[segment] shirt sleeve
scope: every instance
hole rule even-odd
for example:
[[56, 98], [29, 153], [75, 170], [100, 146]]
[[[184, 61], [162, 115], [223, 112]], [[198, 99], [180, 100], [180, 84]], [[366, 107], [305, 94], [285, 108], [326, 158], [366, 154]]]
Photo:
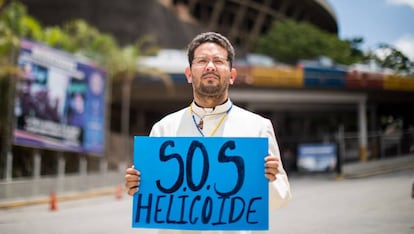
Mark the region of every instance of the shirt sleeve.
[[268, 138], [269, 148], [269, 155], [278, 157], [280, 161], [278, 170], [280, 171], [276, 176], [276, 180], [268, 184], [270, 185], [269, 189], [270, 205], [271, 209], [275, 209], [280, 208], [288, 204], [288, 203], [291, 198], [291, 192], [287, 174], [283, 167], [282, 163], [278, 144], [275, 135], [273, 126], [270, 120], [267, 120], [264, 131], [263, 130], [264, 136]]

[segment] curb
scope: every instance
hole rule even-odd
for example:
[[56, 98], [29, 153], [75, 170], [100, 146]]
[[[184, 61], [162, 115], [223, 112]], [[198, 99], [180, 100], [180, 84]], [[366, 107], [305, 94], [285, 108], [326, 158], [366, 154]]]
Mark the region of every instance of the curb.
[[388, 167], [381, 167], [373, 169], [367, 170], [361, 170], [360, 172], [348, 173], [344, 173], [343, 176], [346, 179], [351, 179], [364, 178], [378, 175], [387, 174], [399, 171], [414, 169], [414, 164], [404, 164], [406, 165], [401, 165], [395, 166], [397, 165], [391, 165]]
[[[110, 188], [106, 189], [102, 189], [104, 190], [86, 192], [74, 194], [69, 194], [57, 196], [56, 198], [58, 202], [62, 202], [67, 201], [84, 199], [97, 197], [100, 196], [112, 195], [115, 196], [117, 192], [113, 188], [109, 189]], [[25, 206], [44, 204], [46, 204], [50, 203], [50, 198], [48, 197], [41, 197], [43, 198], [31, 199], [14, 201], [6, 202], [0, 202], [0, 209], [8, 209], [17, 208]]]

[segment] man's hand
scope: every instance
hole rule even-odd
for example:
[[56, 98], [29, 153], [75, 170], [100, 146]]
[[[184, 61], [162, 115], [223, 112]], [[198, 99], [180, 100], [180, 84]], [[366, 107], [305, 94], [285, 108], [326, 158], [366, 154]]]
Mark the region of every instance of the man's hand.
[[279, 172], [278, 167], [279, 169], [279, 163], [280, 163], [278, 158], [274, 156], [269, 156], [266, 156], [264, 160], [265, 160], [265, 177], [271, 182], [276, 180], [276, 176]]
[[127, 189], [129, 195], [133, 195], [139, 190], [140, 180], [141, 179], [140, 172], [132, 167], [131, 168], [127, 168], [125, 178], [125, 185]]

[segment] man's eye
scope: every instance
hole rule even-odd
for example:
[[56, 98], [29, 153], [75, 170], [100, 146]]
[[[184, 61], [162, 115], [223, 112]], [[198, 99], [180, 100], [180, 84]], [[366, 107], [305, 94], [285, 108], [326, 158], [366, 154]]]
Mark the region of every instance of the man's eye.
[[206, 59], [199, 59], [198, 63], [201, 64], [207, 64], [208, 62], [208, 60]]
[[221, 65], [225, 63], [223, 60], [219, 59], [215, 59], [214, 58], [213, 63], [217, 65]]

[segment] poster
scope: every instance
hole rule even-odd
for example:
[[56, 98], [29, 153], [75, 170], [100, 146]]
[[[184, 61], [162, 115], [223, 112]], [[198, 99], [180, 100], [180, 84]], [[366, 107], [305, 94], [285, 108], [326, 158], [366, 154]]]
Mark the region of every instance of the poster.
[[267, 154], [268, 138], [257, 138], [173, 137], [134, 137], [134, 165], [141, 173], [141, 183], [138, 192], [133, 196], [132, 221], [132, 227], [141, 228], [173, 229], [182, 230], [268, 230], [268, 181], [264, 175], [264, 158]]
[[19, 71], [19, 78], [17, 82], [16, 90], [14, 143], [34, 147], [68, 151], [85, 152], [100, 155], [104, 152], [105, 121], [105, 71], [89, 61], [81, 61], [70, 54], [29, 40], [22, 40], [18, 59]]

